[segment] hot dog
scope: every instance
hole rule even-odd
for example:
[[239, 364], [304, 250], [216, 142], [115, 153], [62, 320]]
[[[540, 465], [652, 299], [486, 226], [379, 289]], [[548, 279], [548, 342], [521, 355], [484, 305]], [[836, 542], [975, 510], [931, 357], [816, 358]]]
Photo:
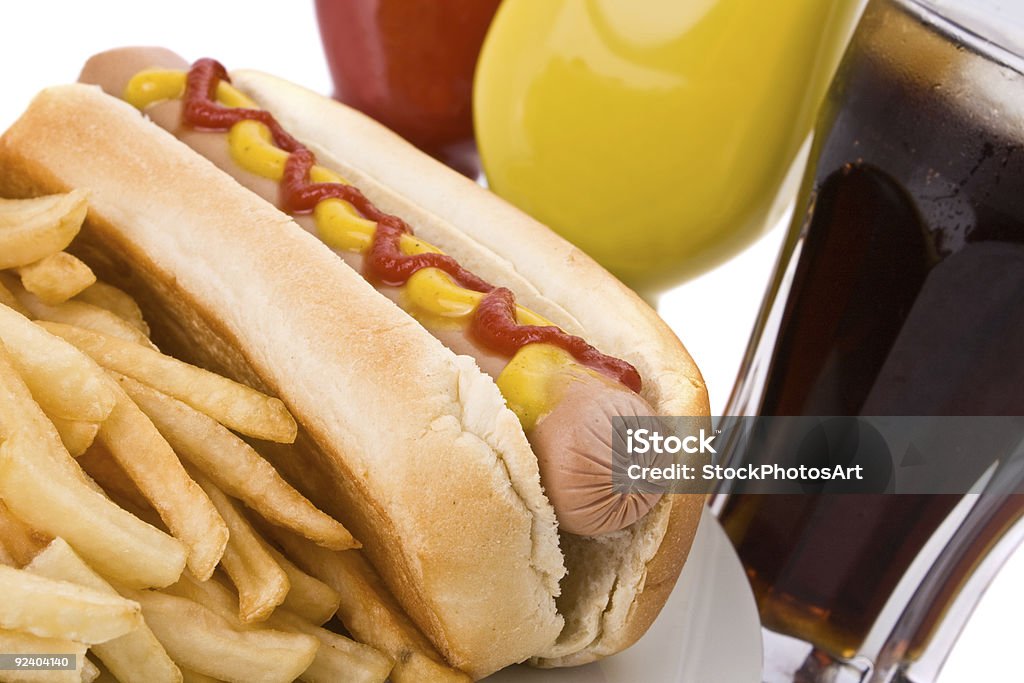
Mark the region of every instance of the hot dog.
[[[352, 184], [339, 185], [340, 175], [322, 167], [317, 170], [334, 185], [291, 184], [281, 177], [297, 173], [305, 182], [316, 158], [269, 117], [260, 123], [254, 103], [232, 88], [233, 109], [218, 104], [216, 90], [230, 88], [225, 70], [213, 60], [201, 60], [192, 70], [184, 59], [166, 50], [129, 48], [96, 55], [85, 66], [79, 80], [101, 86], [106, 93], [123, 98], [267, 201], [281, 205], [303, 228], [329, 243], [351, 268], [366, 275], [377, 289], [420, 320], [425, 327], [456, 353], [469, 355], [494, 378], [521, 421], [540, 465], [541, 478], [563, 531], [584, 535], [608, 533], [628, 526], [648, 512], [658, 500], [656, 493], [616, 495], [611, 492], [611, 416], [650, 416], [656, 412], [639, 394], [642, 383], [634, 366], [601, 353], [578, 337], [570, 336], [531, 311], [517, 307], [511, 290], [491, 285], [413, 235], [411, 227], [399, 217], [382, 212]], [[322, 197], [325, 186], [344, 191], [332, 199]], [[394, 240], [381, 239], [380, 233], [391, 229]], [[431, 258], [432, 267], [412, 261]], [[263, 137], [273, 129], [272, 140]], [[186, 93], [186, 77], [192, 88]]]
[[[201, 61], [194, 68], [167, 51], [133, 50], [105, 53], [90, 60], [81, 77], [132, 103], [261, 198], [249, 195], [136, 117], [91, 91], [67, 89], [44, 96], [4, 139], [3, 153], [30, 192], [76, 180], [94, 192], [93, 260], [127, 272], [145, 301], [158, 301], [170, 338], [199, 330], [208, 343], [196, 352], [237, 375], [277, 388], [305, 428], [318, 474], [292, 473], [352, 522], [370, 555], [410, 614], [454, 664], [477, 676], [528, 656], [545, 665], [579, 663], [616, 651], [636, 639], [657, 613], [682, 563], [699, 513], [700, 499], [610, 494], [611, 415], [707, 414], [706, 393], [689, 356], [643, 304], [578, 252], [477, 188], [463, 185], [358, 116], [356, 127], [395, 165], [426, 168], [420, 182], [483, 207], [477, 221], [513, 222], [537, 252], [526, 258], [506, 251], [508, 263], [475, 239], [456, 232], [428, 202], [411, 203], [387, 187], [385, 178], [359, 170], [358, 162], [300, 142], [261, 106], [263, 98], [235, 90], [217, 64]], [[369, 446], [329, 421], [341, 415], [319, 402], [324, 376], [358, 393], [338, 401], [378, 427], [394, 417], [434, 459], [412, 458], [389, 468], [359, 452]], [[91, 180], [97, 169], [74, 168], [84, 154], [123, 184], [129, 174], [174, 185], [146, 188], [147, 205], [174, 206], [182, 225], [171, 228], [163, 217], [159, 234], [127, 235], [118, 226], [119, 205], [130, 204], [112, 180]], [[224, 300], [256, 307], [257, 299], [238, 291], [249, 273], [273, 310], [272, 319], [325, 358], [320, 372], [279, 354], [297, 353], [275, 334], [273, 340], [253, 340], [270, 322], [255, 312], [223, 315]], [[602, 325], [624, 359], [598, 350], [587, 338], [595, 312], [555, 304], [537, 289], [595, 289], [619, 319]], [[448, 476], [452, 511], [442, 520], [437, 485], [415, 495], [414, 472]], [[561, 282], [529, 281], [517, 272], [552, 264], [541, 251], [552, 248], [563, 272]], [[74, 120], [64, 142], [39, 140], [38, 128], [60, 113]], [[460, 424], [453, 429], [439, 412], [431, 386], [453, 395]], [[297, 234], [270, 203], [291, 212], [297, 223], [335, 248], [330, 253], [308, 235]], [[250, 74], [254, 90], [293, 98], [288, 88]], [[315, 110], [351, 119], [357, 115], [319, 98]], [[330, 345], [342, 346], [366, 365], [346, 368]], [[402, 270], [404, 255], [428, 254], [423, 269]], [[310, 182], [346, 183], [340, 194], [322, 195]], [[481, 446], [492, 455], [486, 467], [469, 466]], [[397, 403], [412, 400], [429, 411], [383, 405], [390, 396]], [[409, 456], [409, 436], [388, 452]], [[382, 387], [380, 378], [397, 370], [409, 373]], [[281, 189], [280, 174], [304, 181]], [[506, 391], [503, 400], [477, 366]], [[299, 120], [275, 107], [290, 129]], [[523, 603], [495, 611], [494, 600]], [[68, 116], [77, 106], [98, 117]], [[243, 221], [251, 228], [222, 226], [224, 220]], [[427, 343], [424, 328], [446, 346]], [[455, 357], [451, 352], [472, 356], [476, 365]], [[301, 92], [295, 107], [310, 108]], [[562, 542], [553, 535], [556, 514]]]

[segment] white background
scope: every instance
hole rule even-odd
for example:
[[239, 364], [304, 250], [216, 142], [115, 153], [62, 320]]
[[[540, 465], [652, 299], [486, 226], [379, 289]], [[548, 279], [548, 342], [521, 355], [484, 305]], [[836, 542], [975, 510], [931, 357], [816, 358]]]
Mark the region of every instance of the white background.
[[[83, 61], [94, 52], [122, 45], [164, 45], [192, 60], [202, 56], [216, 57], [229, 68], [261, 68], [325, 93], [331, 92], [329, 76], [323, 59], [311, 2], [262, 1], [234, 2], [179, 0], [175, 3], [51, 1], [0, 4], [0, 58], [3, 94], [0, 98], [0, 128], [6, 128], [42, 86], [74, 80]], [[713, 414], [722, 413], [781, 239], [782, 231], [778, 228], [726, 265], [664, 296], [660, 309], [700, 365], [710, 390]], [[1020, 613], [1024, 607], [1024, 552], [1018, 552], [991, 588], [959, 642], [942, 676], [943, 683], [1006, 680], [1014, 670], [1020, 644]]]

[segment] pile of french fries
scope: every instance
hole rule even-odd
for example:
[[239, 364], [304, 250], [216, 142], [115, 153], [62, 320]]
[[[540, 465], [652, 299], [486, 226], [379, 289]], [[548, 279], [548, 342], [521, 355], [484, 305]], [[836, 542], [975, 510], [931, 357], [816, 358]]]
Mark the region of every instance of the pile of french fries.
[[[244, 437], [280, 443], [293, 443], [298, 427], [282, 401], [163, 354], [153, 344], [139, 307], [127, 293], [99, 281], [87, 265], [66, 251], [87, 217], [87, 195], [72, 193], [0, 203], [0, 654], [75, 654], [75, 671], [0, 671], [0, 681], [311, 681], [466, 681], [465, 675], [449, 668], [393, 601], [359, 551], [351, 534], [287, 483]], [[353, 640], [330, 629], [336, 616]]]

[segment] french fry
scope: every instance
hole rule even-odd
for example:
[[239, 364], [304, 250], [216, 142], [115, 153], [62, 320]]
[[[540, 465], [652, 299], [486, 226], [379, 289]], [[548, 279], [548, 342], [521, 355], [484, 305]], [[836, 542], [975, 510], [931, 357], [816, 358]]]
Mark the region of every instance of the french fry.
[[85, 453], [94, 441], [99, 430], [99, 423], [64, 419], [48, 415], [69, 454], [73, 457], [77, 457]]
[[257, 438], [286, 443], [294, 442], [298, 425], [281, 401], [223, 377], [187, 364], [148, 348], [90, 330], [63, 324], [44, 322], [42, 326], [78, 347], [104, 367], [129, 377], [171, 396], [210, 416], [231, 429]]
[[218, 679], [214, 678], [213, 677], [190, 670], [182, 668], [181, 670], [183, 675], [183, 683], [219, 683]]
[[391, 659], [371, 646], [360, 643], [313, 624], [286, 610], [278, 610], [270, 617], [269, 625], [278, 629], [311, 635], [320, 640], [320, 646], [313, 662], [306, 671], [299, 675], [299, 679], [308, 683], [331, 683], [342, 680], [358, 683], [383, 683], [395, 665]]
[[310, 666], [319, 646], [319, 641], [311, 636], [266, 629], [239, 629], [211, 609], [187, 599], [154, 591], [126, 591], [126, 595], [140, 603], [146, 621], [173, 660], [182, 668], [229, 682], [248, 683], [292, 681]]
[[30, 317], [30, 312], [26, 309], [22, 305], [15, 296], [5, 285], [1, 280], [0, 283], [0, 304], [9, 307], [25, 317]]
[[93, 360], [67, 342], [53, 335], [10, 308], [0, 305], [0, 339], [7, 348], [11, 361], [34, 397], [49, 415], [67, 420], [99, 422], [105, 419], [113, 408], [116, 400], [116, 385]]
[[85, 192], [76, 190], [67, 194], [42, 197], [31, 199], [0, 199], [0, 270], [26, 265], [37, 261], [48, 255], [65, 249], [79, 231], [87, 213], [87, 196]]
[[238, 597], [227, 585], [231, 580], [224, 576], [222, 571], [218, 571], [209, 580], [201, 581], [189, 572], [185, 571], [177, 582], [159, 591], [163, 593], [187, 599], [202, 605], [224, 619], [236, 629], [243, 630], [267, 628], [266, 623], [250, 624], [244, 622], [239, 618]]
[[99, 672], [99, 674], [93, 683], [120, 683], [108, 669], [100, 663], [96, 665]]
[[323, 546], [338, 549], [357, 547], [358, 543], [342, 524], [317, 508], [283, 479], [274, 467], [260, 456], [251, 446], [210, 417], [171, 397], [134, 380], [122, 376], [118, 378], [120, 385], [153, 422], [179, 455], [186, 459], [211, 479], [222, 490], [241, 501], [271, 523], [291, 529]]
[[93, 683], [100, 678], [101, 673], [98, 667], [87, 657], [84, 657], [81, 675], [81, 679], [82, 683]]
[[87, 265], [67, 252], [61, 251], [44, 257], [38, 261], [16, 269], [24, 288], [36, 296], [45, 304], [54, 305], [62, 303], [78, 294], [96, 282], [96, 276]]
[[147, 336], [130, 324], [109, 311], [81, 301], [71, 300], [53, 306], [43, 303], [27, 292], [18, 299], [30, 313], [32, 319], [74, 326], [83, 329], [87, 329], [119, 339], [129, 343], [136, 344], [149, 348], [156, 348]]
[[[226, 572], [238, 590], [239, 597], [238, 616], [245, 623], [264, 621], [284, 600], [290, 587], [287, 575], [269, 552], [267, 544], [256, 532], [230, 499], [203, 475], [192, 471], [193, 477], [211, 499], [230, 529], [230, 537], [221, 562]], [[201, 581], [205, 578], [193, 572]]]
[[156, 528], [167, 531], [166, 527], [156, 512], [135, 484], [102, 443], [97, 440], [77, 461], [87, 475], [93, 479], [112, 500], [135, 516]]
[[396, 662], [390, 679], [395, 683], [418, 683], [422, 681], [445, 683], [468, 683], [471, 679], [465, 674], [446, 665], [430, 643], [395, 602], [374, 571], [358, 551], [331, 551], [320, 547], [283, 529], [263, 526], [283, 547], [286, 555], [304, 570], [335, 589], [342, 597], [337, 614], [346, 628], [358, 641], [369, 645], [389, 656]]
[[109, 284], [98, 281], [77, 295], [74, 299], [109, 311], [139, 330], [148, 337], [150, 333], [149, 326], [145, 321], [141, 310], [135, 300], [125, 292]]
[[[315, 659], [308, 669], [299, 676], [300, 680], [310, 683], [341, 681], [356, 683], [380, 683], [386, 679], [393, 666], [390, 659], [372, 647], [355, 642], [350, 639], [310, 623], [298, 615], [282, 608], [274, 612], [266, 622], [266, 626], [288, 632], [304, 633], [317, 638], [321, 642]], [[163, 591], [203, 604], [237, 626], [244, 627], [240, 622], [235, 623], [238, 599], [235, 594], [215, 579], [201, 582], [186, 573], [179, 582]]]
[[[134, 629], [119, 637], [92, 647], [94, 653], [118, 680], [124, 683], [180, 683], [182, 675], [153, 633], [143, 621]], [[43, 577], [75, 583], [108, 595], [117, 596], [115, 589], [80, 559], [63, 539], [58, 538], [34, 558], [25, 570]]]
[[[0, 339], [0, 442], [15, 435], [30, 443], [34, 441], [40, 457], [49, 456], [51, 465], [60, 469], [65, 475], [79, 480], [85, 485], [98, 490], [69, 456], [53, 424], [33, 397], [25, 380], [18, 372], [14, 359]], [[116, 383], [110, 386], [116, 392]]]
[[92, 565], [104, 575], [131, 586], [163, 586], [174, 582], [184, 568], [185, 551], [181, 543], [127, 513], [94, 488], [94, 484], [65, 450], [55, 429], [34, 401], [27, 387], [12, 365], [5, 347], [0, 343], [0, 492], [0, 497], [13, 514], [34, 530], [54, 536], [62, 536]]
[[106, 309], [75, 299], [52, 305], [46, 303], [34, 294], [28, 291], [12, 273], [0, 271], [0, 284], [10, 291], [31, 319], [72, 325], [106, 334], [155, 349], [148, 336], [128, 322]]
[[67, 670], [27, 671], [0, 670], [0, 680], [4, 683], [33, 683], [37, 682], [54, 683], [79, 683], [82, 679], [82, 672], [87, 647], [83, 644], [66, 639], [44, 638], [23, 632], [0, 629], [0, 653], [15, 655], [63, 655], [76, 657], [76, 668]]
[[[90, 487], [79, 469], [77, 477], [55, 463], [53, 457], [41, 457], [37, 440], [18, 433], [0, 444], [0, 496], [15, 514], [35, 529], [53, 536], [62, 536], [93, 566], [103, 575], [126, 585], [136, 587], [163, 586], [175, 582], [185, 565], [185, 548], [180, 542], [136, 518]], [[64, 452], [64, 456], [77, 469], [77, 464]]]
[[322, 625], [332, 618], [340, 605], [340, 595], [332, 588], [318, 579], [304, 572], [276, 549], [268, 545], [267, 549], [288, 577], [290, 589], [281, 606], [317, 625]]
[[223, 555], [228, 541], [228, 528], [210, 499], [189, 476], [172, 449], [153, 424], [119, 387], [117, 403], [108, 418], [101, 425], [98, 438], [160, 516], [173, 536], [183, 542], [188, 549], [188, 565], [192, 572], [201, 578], [210, 576]]
[[51, 539], [38, 533], [14, 515], [0, 499], [0, 541], [13, 561], [6, 564], [19, 567], [28, 563], [43, 549], [47, 546]]
[[138, 604], [117, 595], [107, 594], [69, 582], [49, 579], [27, 571], [0, 565], [0, 592], [4, 597], [0, 602], [0, 628], [22, 631], [46, 638], [62, 638], [90, 644], [107, 642], [132, 630], [143, 623]]

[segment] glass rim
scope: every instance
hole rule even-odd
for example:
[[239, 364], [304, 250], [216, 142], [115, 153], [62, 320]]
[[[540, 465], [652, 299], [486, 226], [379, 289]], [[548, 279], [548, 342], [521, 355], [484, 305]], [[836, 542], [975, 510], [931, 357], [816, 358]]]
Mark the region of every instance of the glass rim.
[[[981, 55], [1020, 73], [1024, 73], [1024, 10], [1018, 8], [1016, 16], [1005, 15], [1001, 6], [990, 4], [990, 0], [981, 1], [991, 11], [987, 14], [978, 12], [977, 0], [895, 0], [891, 0], [922, 21], [934, 27], [941, 32], [961, 40]], [[1008, 19], [1000, 26], [998, 19]], [[992, 14], [998, 12], [998, 18]]]

